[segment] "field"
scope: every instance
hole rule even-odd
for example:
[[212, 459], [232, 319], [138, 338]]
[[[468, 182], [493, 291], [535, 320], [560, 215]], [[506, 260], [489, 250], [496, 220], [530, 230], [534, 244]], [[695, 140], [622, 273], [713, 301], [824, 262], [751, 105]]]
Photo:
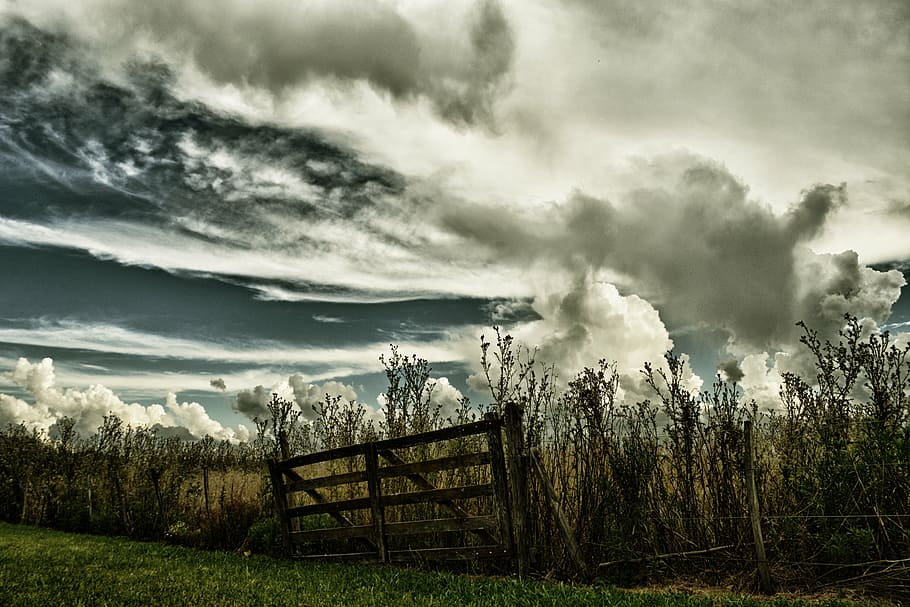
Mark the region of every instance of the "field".
[[[668, 352], [664, 366], [643, 365], [641, 380], [650, 397], [636, 402], [622, 396], [617, 368], [607, 361], [583, 370], [564, 387], [556, 382], [553, 369], [497, 331], [495, 342], [481, 342], [481, 361], [490, 389], [491, 403], [476, 407], [464, 400], [456, 416], [443, 419], [425, 388], [431, 376], [427, 360], [397, 353], [381, 360], [390, 381], [380, 421], [371, 423], [364, 404], [326, 395], [307, 420], [295, 403], [274, 395], [252, 441], [235, 445], [208, 437], [196, 442], [157, 434], [153, 428], [131, 427], [109, 414], [94, 434], [80, 436], [73, 419], [63, 417], [51, 435], [23, 424], [0, 427], [0, 521], [209, 549], [275, 556], [283, 551], [266, 460], [418, 433], [476, 421], [488, 411], [500, 414], [510, 402], [524, 408], [524, 433], [506, 441], [507, 453], [537, 452], [557, 497], [546, 497], [542, 484], [532, 476], [528, 489], [529, 559], [534, 574], [550, 580], [599, 580], [620, 585], [678, 584], [691, 580], [744, 593], [756, 589], [756, 545], [751, 516], [756, 512], [769, 565], [768, 585], [781, 592], [825, 592], [848, 588], [865, 595], [910, 601], [910, 369], [910, 344], [897, 346], [886, 333], [865, 336], [858, 319], [848, 317], [836, 343], [803, 326], [807, 361], [803, 375], [784, 374], [778, 409], [763, 411], [736, 385], [718, 376], [712, 387], [695, 393], [686, 389], [684, 358]], [[436, 445], [437, 453], [399, 452], [394, 456], [410, 461], [460, 456], [482, 448], [459, 440]], [[584, 558], [571, 558], [557, 521], [555, 503], [559, 506]], [[487, 482], [471, 477], [432, 477], [427, 480], [445, 488]], [[436, 518], [435, 513], [402, 509], [395, 521]], [[483, 500], [464, 498], [459, 506], [479, 515]], [[364, 496], [335, 493], [337, 486], [324, 495], [330, 501]], [[439, 547], [433, 535], [407, 548]], [[354, 472], [350, 459], [333, 472]], [[753, 430], [746, 441], [746, 421]]]
[[136, 542], [118, 538], [72, 534], [32, 527], [0, 523], [0, 603], [6, 607], [60, 605], [71, 607], [113, 605], [123, 606], [190, 605], [251, 606], [281, 605], [354, 607], [391, 605], [424, 606], [595, 606], [664, 605], [670, 607], [723, 606], [777, 606], [804, 605], [856, 607], [863, 604], [839, 600], [813, 602], [779, 598], [772, 600], [730, 595], [698, 596], [676, 592], [635, 592], [609, 588], [575, 587], [541, 581], [520, 582], [509, 580], [481, 579], [441, 572], [424, 572], [389, 567], [297, 562], [231, 553], [208, 552], [160, 544]]

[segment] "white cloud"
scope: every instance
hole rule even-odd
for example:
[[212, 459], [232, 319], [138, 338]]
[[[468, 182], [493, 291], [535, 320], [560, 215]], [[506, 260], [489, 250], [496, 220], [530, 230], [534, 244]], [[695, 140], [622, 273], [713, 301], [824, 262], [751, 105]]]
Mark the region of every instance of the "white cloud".
[[539, 348], [539, 360], [557, 364], [562, 376], [566, 379], [586, 366], [593, 367], [602, 358], [617, 362], [619, 370], [625, 374], [635, 374], [645, 362], [660, 363], [665, 352], [672, 348], [673, 343], [658, 313], [651, 304], [636, 295], [622, 296], [614, 285], [585, 279], [566, 292], [561, 290], [544, 294], [535, 299], [532, 307], [543, 319], [516, 326], [512, 332], [513, 336], [533, 348]]
[[24, 423], [31, 428], [46, 431], [63, 417], [70, 417], [76, 421], [76, 429], [84, 435], [94, 433], [101, 424], [105, 415], [113, 414], [129, 425], [150, 427], [157, 425], [168, 428], [181, 426], [198, 439], [206, 435], [235, 442], [249, 440], [249, 430], [244, 426], [230, 428], [211, 418], [200, 404], [192, 402], [178, 403], [173, 392], [167, 395], [164, 406], [159, 404], [145, 405], [124, 402], [110, 389], [101, 385], [92, 385], [84, 389], [64, 388], [58, 386], [53, 361], [48, 357], [35, 364], [21, 357], [10, 375], [13, 382], [26, 391], [32, 402], [0, 393], [0, 423]]
[[[528, 290], [519, 283], [507, 280], [508, 272], [505, 268], [487, 268], [479, 271], [453, 260], [425, 258], [421, 251], [395, 246], [358, 226], [328, 223], [290, 228], [284, 221], [286, 229], [306, 230], [319, 235], [318, 241], [308, 247], [305, 240], [297, 240], [298, 248], [292, 251], [219, 245], [161, 228], [114, 221], [90, 222], [69, 221], [44, 224], [0, 217], [0, 242], [17, 245], [72, 248], [84, 251], [102, 259], [114, 259], [123, 264], [204, 274], [248, 277], [252, 281], [273, 279], [340, 287], [368, 293], [373, 300], [398, 299], [440, 295], [483, 296], [523, 296]], [[280, 298], [284, 292], [281, 288], [262, 287], [263, 293], [272, 298]], [[197, 233], [215, 228], [197, 223], [187, 224]], [[243, 233], [222, 232], [210, 236], [246, 238]], [[294, 241], [294, 237], [286, 235], [283, 240]]]
[[[0, 328], [0, 342], [15, 343], [49, 347], [83, 349], [104, 352], [161, 358], [193, 360], [207, 360], [238, 363], [298, 365], [325, 365], [360, 370], [374, 370], [380, 354], [387, 350], [389, 343], [375, 343], [344, 347], [320, 347], [292, 346], [270, 342], [256, 341], [231, 342], [203, 341], [169, 337], [130, 330], [114, 325], [80, 323], [68, 321], [37, 324], [26, 329]], [[423, 357], [438, 362], [457, 360], [462, 334], [453, 334], [451, 338], [425, 342], [398, 344], [404, 349], [421, 352]]]
[[301, 412], [304, 419], [310, 420], [314, 419], [316, 414], [313, 406], [324, 401], [326, 396], [339, 396], [349, 403], [358, 400], [357, 390], [352, 386], [336, 381], [330, 381], [320, 384], [309, 383], [302, 375], [296, 374], [289, 377], [287, 382], [292, 391], [294, 399]]

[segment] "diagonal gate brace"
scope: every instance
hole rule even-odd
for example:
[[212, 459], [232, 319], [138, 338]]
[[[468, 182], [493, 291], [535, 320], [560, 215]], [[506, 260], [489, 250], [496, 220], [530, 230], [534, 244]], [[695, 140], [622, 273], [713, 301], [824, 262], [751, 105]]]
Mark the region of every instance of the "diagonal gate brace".
[[[450, 499], [444, 498], [434, 500], [446, 509], [454, 516], [458, 518], [469, 518], [470, 514]], [[422, 490], [431, 490], [438, 488], [431, 482], [423, 475], [419, 473], [411, 473], [404, 476]], [[378, 454], [393, 465], [401, 465], [409, 463], [391, 450], [385, 449], [379, 451]], [[490, 532], [485, 529], [476, 529], [470, 531], [487, 543], [498, 544], [499, 540], [494, 537]]]
[[[355, 524], [347, 517], [339, 512], [329, 512], [328, 514], [337, 522], [346, 527], [351, 526]], [[328, 501], [318, 490], [310, 488], [303, 491], [317, 503], [322, 504]], [[293, 470], [284, 470], [283, 472], [291, 481], [302, 481], [305, 479]], [[368, 538], [356, 538], [371, 550], [377, 550], [376, 544]]]

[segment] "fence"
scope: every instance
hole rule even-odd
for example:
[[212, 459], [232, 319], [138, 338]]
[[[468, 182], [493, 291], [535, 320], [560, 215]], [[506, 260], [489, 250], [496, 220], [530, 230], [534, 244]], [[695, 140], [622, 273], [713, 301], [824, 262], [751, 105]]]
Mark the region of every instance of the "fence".
[[[520, 575], [527, 571], [527, 455], [522, 453], [521, 408], [510, 406], [503, 417], [491, 412], [482, 421], [403, 437], [368, 442], [269, 462], [270, 475], [288, 552], [294, 557], [389, 562], [420, 560], [460, 560], [493, 559], [514, 561]], [[503, 431], [508, 439], [509, 451], [504, 448]], [[457, 479], [469, 482], [452, 487]], [[360, 549], [351, 551], [354, 541]]]

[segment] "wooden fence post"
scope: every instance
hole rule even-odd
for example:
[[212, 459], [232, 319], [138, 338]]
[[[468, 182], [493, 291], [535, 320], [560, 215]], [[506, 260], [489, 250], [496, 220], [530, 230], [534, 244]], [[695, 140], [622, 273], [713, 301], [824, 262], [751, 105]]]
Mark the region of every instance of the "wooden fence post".
[[210, 488], [209, 479], [209, 470], [207, 466], [203, 466], [203, 485], [204, 501], [205, 505], [206, 515], [209, 519], [211, 518], [210, 497], [209, 486]]
[[365, 464], [373, 530], [373, 538], [378, 550], [378, 555], [381, 562], [389, 562], [389, 555], [385, 527], [384, 509], [382, 504], [381, 489], [381, 480], [378, 474], [378, 456], [375, 443], [371, 441], [367, 446], [365, 454]]
[[277, 461], [273, 458], [268, 459], [268, 465], [273, 492], [273, 496], [276, 508], [278, 512], [286, 554], [292, 557], [292, 548], [290, 538], [290, 524], [287, 512], [288, 505], [287, 500], [287, 495], [284, 486], [283, 476], [278, 466]]
[[508, 444], [508, 461], [509, 465], [512, 506], [513, 537], [516, 545], [516, 556], [518, 575], [520, 579], [524, 579], [528, 576], [530, 568], [530, 552], [529, 539], [530, 531], [528, 523], [529, 497], [527, 459], [524, 446], [523, 427], [523, 408], [514, 402], [510, 402], [505, 405], [505, 423], [506, 437]]
[[515, 554], [516, 550], [512, 530], [511, 501], [506, 471], [505, 456], [502, 439], [502, 427], [499, 416], [493, 412], [485, 414], [484, 420], [497, 423], [487, 431], [487, 440], [491, 463], [491, 473], [495, 491], [495, 500], [501, 536], [500, 543], [508, 549], [511, 554]]
[[752, 437], [752, 420], [744, 420], [745, 462], [746, 488], [747, 489], [750, 515], [760, 586], [762, 592], [766, 594], [773, 594], [773, 586], [767, 560], [761, 526], [759, 504], [755, 479]]

